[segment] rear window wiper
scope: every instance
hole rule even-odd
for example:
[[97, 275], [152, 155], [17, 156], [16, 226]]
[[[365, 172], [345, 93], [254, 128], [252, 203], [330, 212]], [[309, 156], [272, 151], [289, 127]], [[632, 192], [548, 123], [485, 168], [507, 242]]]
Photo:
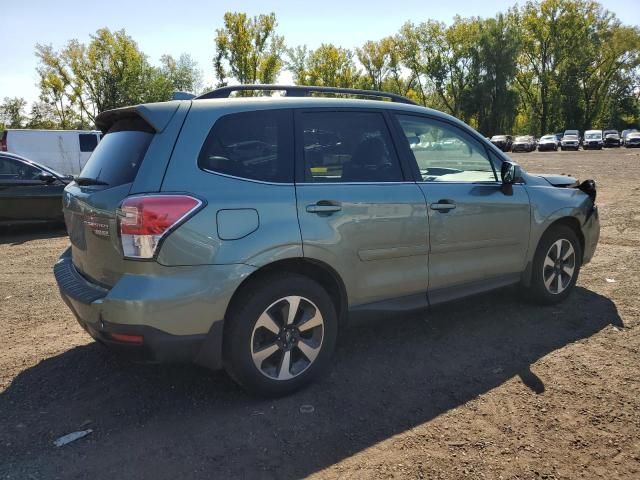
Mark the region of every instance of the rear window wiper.
[[74, 179], [77, 184], [82, 186], [95, 185], [108, 185], [108, 183], [94, 178], [86, 177], [75, 177]]

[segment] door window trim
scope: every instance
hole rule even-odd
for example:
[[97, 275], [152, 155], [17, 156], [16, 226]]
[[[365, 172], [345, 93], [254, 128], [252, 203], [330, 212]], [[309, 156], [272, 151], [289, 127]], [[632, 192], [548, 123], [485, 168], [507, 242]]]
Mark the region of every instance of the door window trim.
[[[337, 107], [309, 107], [293, 109], [294, 113], [294, 128], [295, 172], [294, 179], [296, 185], [304, 186], [343, 185], [385, 185], [414, 184], [415, 182], [410, 173], [409, 166], [403, 158], [393, 131], [392, 122], [387, 109], [381, 108]], [[301, 114], [310, 113], [329, 113], [331, 112], [368, 113], [375, 113], [381, 115], [389, 137], [396, 158], [399, 164], [400, 171], [402, 176], [402, 181], [381, 182], [377, 181], [353, 182], [332, 181], [322, 182], [307, 182], [305, 178], [304, 135], [302, 128]]]
[[[394, 127], [394, 132], [397, 137], [397, 143], [401, 144], [402, 155], [405, 157], [411, 168], [415, 183], [422, 184], [460, 184], [471, 185], [475, 184], [482, 185], [502, 185], [499, 174], [492, 160], [491, 153], [487, 148], [482, 139], [476, 138], [476, 134], [471, 131], [467, 131], [459, 125], [446, 119], [431, 115], [399, 110], [395, 110], [390, 114]], [[412, 116], [436, 123], [442, 123], [461, 132], [463, 137], [468, 137], [478, 145], [484, 153], [487, 161], [491, 166], [494, 173], [495, 181], [449, 181], [445, 182], [439, 181], [432, 181], [423, 180], [418, 165], [406, 139], [406, 136], [398, 118], [399, 115], [408, 116]]]

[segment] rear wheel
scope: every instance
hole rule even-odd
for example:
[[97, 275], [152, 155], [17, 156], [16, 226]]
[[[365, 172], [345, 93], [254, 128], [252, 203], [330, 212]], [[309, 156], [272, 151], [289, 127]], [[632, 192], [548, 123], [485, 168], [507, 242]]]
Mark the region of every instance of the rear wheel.
[[232, 378], [249, 392], [264, 396], [277, 396], [291, 393], [306, 385], [326, 368], [334, 349], [337, 333], [337, 314], [331, 298], [321, 286], [307, 277], [296, 274], [263, 278], [259, 283], [254, 282], [246, 288], [240, 306], [232, 311], [226, 320], [229, 324], [225, 332], [225, 368]]
[[577, 280], [581, 264], [582, 253], [580, 244], [574, 231], [566, 225], [558, 225], [550, 229], [544, 234], [539, 243], [533, 259], [531, 284], [527, 289], [528, 295], [534, 300], [541, 303], [552, 304], [562, 301], [569, 295]]

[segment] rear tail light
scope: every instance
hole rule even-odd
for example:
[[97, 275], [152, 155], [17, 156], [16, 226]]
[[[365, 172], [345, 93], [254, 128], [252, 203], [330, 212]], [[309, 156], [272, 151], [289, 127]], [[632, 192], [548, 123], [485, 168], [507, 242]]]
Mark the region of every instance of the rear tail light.
[[144, 195], [131, 197], [124, 200], [118, 213], [119, 228], [124, 257], [135, 259], [149, 259], [154, 257], [162, 239], [174, 229], [186, 220], [202, 206], [202, 200], [186, 195]]

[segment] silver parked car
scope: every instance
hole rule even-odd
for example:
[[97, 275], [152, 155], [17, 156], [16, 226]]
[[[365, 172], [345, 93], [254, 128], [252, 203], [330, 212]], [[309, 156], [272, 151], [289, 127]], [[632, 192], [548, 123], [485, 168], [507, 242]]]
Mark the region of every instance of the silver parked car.
[[[416, 105], [398, 95], [359, 90], [261, 85], [224, 87], [195, 99], [133, 106], [100, 113], [95, 122], [105, 135], [80, 175], [64, 189], [64, 215], [71, 243], [53, 269], [62, 297], [88, 334], [111, 349], [154, 361], [191, 361], [213, 368], [224, 368], [242, 387], [262, 395], [282, 395], [302, 387], [328, 367], [338, 333], [352, 311], [404, 311], [442, 303], [508, 285], [516, 285], [538, 303], [559, 303], [572, 292], [582, 266], [591, 260], [598, 242], [599, 226], [595, 183], [564, 176], [527, 173], [469, 126], [448, 115]], [[285, 97], [228, 98], [233, 91], [242, 90], [284, 90]], [[311, 97], [324, 92], [380, 98], [392, 101]]]

